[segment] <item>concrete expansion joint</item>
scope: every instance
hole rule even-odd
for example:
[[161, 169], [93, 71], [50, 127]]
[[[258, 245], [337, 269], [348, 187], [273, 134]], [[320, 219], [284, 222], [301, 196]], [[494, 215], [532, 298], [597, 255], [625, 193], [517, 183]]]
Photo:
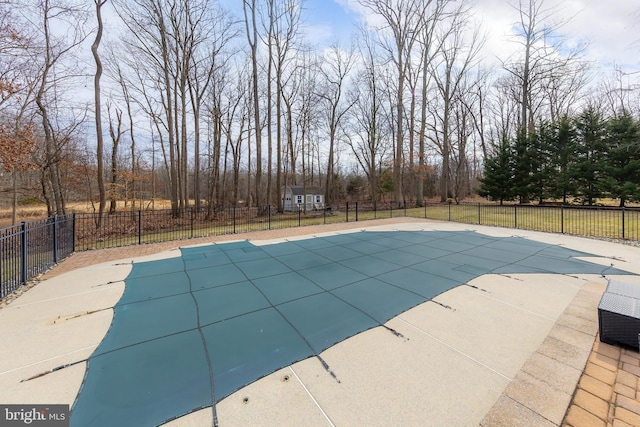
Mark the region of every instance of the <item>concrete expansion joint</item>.
[[295, 371], [292, 366], [288, 367], [292, 374], [296, 379], [298, 383], [303, 389], [307, 395], [331, 427], [335, 427], [335, 425], [331, 419], [314, 396]]
[[405, 323], [422, 334], [428, 337], [441, 344], [462, 356], [481, 366], [486, 369], [503, 378], [508, 381], [512, 381], [512, 379], [506, 375], [494, 369], [471, 355], [466, 353], [431, 334], [399, 316], [398, 315], [397, 319]]

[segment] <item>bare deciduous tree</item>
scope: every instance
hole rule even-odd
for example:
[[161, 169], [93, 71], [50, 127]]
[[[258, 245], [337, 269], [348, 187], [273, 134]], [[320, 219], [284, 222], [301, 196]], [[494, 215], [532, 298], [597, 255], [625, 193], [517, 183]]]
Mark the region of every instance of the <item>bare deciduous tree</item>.
[[115, 119], [111, 114], [111, 103], [108, 103], [107, 106], [109, 122], [109, 132], [112, 144], [111, 157], [111, 180], [108, 193], [110, 201], [109, 213], [111, 214], [115, 212], [117, 208], [118, 192], [118, 148], [122, 137], [126, 131], [122, 129], [122, 111], [116, 108], [115, 113]]
[[[262, 127], [259, 91], [259, 84], [258, 41], [259, 37], [258, 30], [258, 16], [259, 12], [257, 7], [256, 0], [243, 0], [243, 9], [247, 41], [249, 45], [251, 54], [252, 76], [251, 83], [253, 99], [253, 120], [255, 135], [255, 156], [256, 160], [255, 185], [255, 194], [258, 211], [262, 214], [263, 206], [263, 201], [261, 192], [262, 182]], [[249, 194], [249, 205], [251, 205], [251, 197]]]
[[[72, 54], [87, 37], [82, 28], [86, 14], [81, 5], [68, 2], [49, 0], [44, 0], [38, 4], [37, 15], [42, 21], [30, 23], [39, 30], [39, 42], [42, 43], [31, 59], [40, 65], [39, 81], [36, 86], [35, 101], [41, 118], [44, 137], [43, 190], [50, 214], [66, 214], [64, 191], [61, 182], [61, 177], [59, 166], [61, 159], [61, 152], [65, 144], [69, 142], [70, 132], [76, 129], [79, 123], [68, 123], [59, 128], [55, 120], [57, 111], [53, 104], [60, 101], [55, 92], [62, 89], [62, 79], [75, 77], [77, 72], [56, 68], [62, 68], [64, 59]], [[63, 26], [66, 30], [64, 34], [59, 35], [52, 30], [52, 25]], [[54, 111], [53, 118], [51, 112], [52, 107]], [[49, 190], [52, 195], [48, 198]]]
[[[535, 127], [536, 114], [540, 115], [547, 99], [544, 95], [545, 90], [553, 90], [553, 85], [558, 82], [560, 77], [568, 79], [570, 87], [579, 88], [584, 84], [584, 77], [581, 77], [580, 68], [584, 68], [584, 64], [578, 65], [585, 46], [581, 45], [569, 49], [563, 44], [564, 38], [560, 31], [567, 21], [559, 18], [560, 14], [559, 9], [555, 7], [546, 7], [544, 0], [519, 0], [511, 6], [517, 11], [519, 17], [514, 41], [521, 45], [522, 50], [503, 63], [503, 67], [514, 77], [518, 90], [514, 94], [517, 98], [519, 105], [518, 129], [526, 134]], [[553, 105], [550, 112], [556, 114], [561, 105]], [[554, 91], [558, 92], [558, 86]]]
[[[189, 204], [189, 137], [195, 109], [199, 111], [199, 102], [204, 92], [201, 86], [197, 90], [188, 84], [195, 76], [194, 68], [200, 65], [203, 57], [209, 59], [206, 53], [199, 53], [201, 48], [204, 52], [209, 52], [210, 35], [215, 32], [211, 26], [217, 24], [207, 1], [167, 0], [137, 0], [129, 2], [118, 0], [116, 10], [130, 33], [124, 44], [132, 51], [133, 60], [129, 59], [129, 66], [136, 76], [136, 91], [141, 97], [139, 103], [152, 120], [158, 131], [169, 179], [171, 205], [175, 216]], [[203, 83], [210, 75], [205, 71]]]
[[94, 99], [95, 117], [96, 139], [97, 165], [97, 177], [99, 196], [99, 210], [96, 222], [96, 227], [99, 228], [102, 224], [102, 218], [106, 203], [106, 196], [104, 179], [103, 136], [102, 131], [101, 108], [101, 96], [100, 81], [103, 70], [102, 63], [98, 51], [102, 36], [103, 30], [102, 7], [108, 0], [94, 0], [96, 17], [98, 25], [95, 39], [91, 47], [91, 51], [96, 65], [96, 69], [94, 79]]
[[[131, 2], [119, 1], [114, 3], [117, 12], [128, 30], [128, 37], [124, 39], [125, 46], [130, 50], [130, 66], [136, 77], [136, 90], [145, 101], [140, 100], [157, 129], [169, 181], [171, 209], [175, 216], [179, 215], [179, 187], [180, 179], [178, 165], [180, 157], [176, 126], [177, 116], [176, 86], [174, 64], [180, 61], [172, 55], [175, 50], [172, 45], [170, 33], [170, 24], [166, 15], [167, 7], [164, 0], [136, 0]], [[159, 103], [161, 112], [157, 110]]]
[[381, 17], [385, 24], [380, 30], [382, 35], [382, 46], [387, 53], [388, 59], [394, 64], [396, 71], [397, 84], [395, 98], [395, 106], [396, 110], [395, 119], [395, 156], [393, 168], [394, 172], [394, 196], [396, 204], [402, 204], [404, 196], [402, 183], [403, 179], [404, 155], [404, 140], [405, 136], [404, 123], [404, 99], [407, 74], [416, 43], [425, 25], [425, 14], [433, 0], [358, 0], [362, 5]]
[[[292, 53], [295, 48], [296, 39], [299, 35], [299, 29], [303, 4], [298, 0], [286, 0], [282, 1], [269, 0], [271, 15], [270, 20], [271, 38], [275, 54], [270, 56], [269, 60], [273, 62], [275, 74], [276, 94], [276, 177], [277, 208], [280, 213], [283, 209], [283, 200], [281, 196], [282, 188], [282, 155], [283, 151], [282, 142], [283, 118], [282, 109], [285, 81], [285, 70], [291, 60]], [[271, 43], [269, 43], [269, 50], [271, 53]], [[272, 132], [268, 127], [269, 136]]]
[[341, 48], [338, 43], [334, 43], [330, 49], [325, 53], [320, 70], [322, 77], [317, 96], [323, 100], [326, 110], [326, 122], [328, 129], [328, 156], [325, 183], [325, 201], [330, 204], [336, 197], [333, 187], [335, 161], [336, 141], [343, 117], [355, 103], [355, 100], [345, 101], [345, 95], [348, 77], [354, 65], [355, 57], [353, 47], [346, 51]]
[[225, 55], [224, 51], [227, 46], [238, 34], [234, 24], [225, 10], [217, 9], [207, 18], [207, 22], [204, 26], [207, 32], [202, 38], [208, 42], [199, 44], [191, 56], [190, 76], [187, 82], [189, 91], [193, 115], [194, 137], [194, 169], [193, 190], [196, 208], [199, 209], [201, 204], [200, 173], [201, 119], [201, 110], [204, 100], [215, 74], [216, 68], [224, 66], [230, 55]]
[[[451, 130], [453, 115], [456, 108], [455, 101], [464, 97], [461, 93], [464, 81], [468, 72], [476, 63], [483, 41], [477, 29], [471, 33], [467, 41], [464, 36], [470, 26], [468, 9], [463, 5], [453, 13], [450, 22], [445, 23], [446, 27], [440, 36], [442, 40], [437, 62], [433, 64], [433, 73], [441, 103], [434, 113], [439, 120], [439, 131], [435, 132], [442, 157], [442, 165], [440, 185], [440, 198], [442, 203], [453, 196], [451, 185], [451, 170], [450, 165], [453, 134]], [[465, 150], [460, 150], [461, 156]]]
[[427, 134], [428, 122], [427, 124], [428, 111], [430, 107], [429, 92], [431, 86], [432, 68], [432, 62], [441, 49], [442, 38], [436, 37], [436, 32], [442, 20], [448, 16], [448, 7], [451, 2], [450, 0], [440, 0], [431, 4], [429, 10], [425, 12], [425, 24], [419, 37], [421, 80], [420, 126], [418, 132], [419, 136], [418, 141], [419, 146], [418, 151], [418, 166], [413, 170], [417, 180], [416, 187], [416, 200], [419, 206], [422, 206], [424, 197], [424, 185], [428, 170], [426, 162]]
[[383, 81], [379, 73], [379, 68], [381, 61], [375, 49], [375, 43], [372, 39], [372, 34], [364, 28], [361, 28], [359, 42], [359, 54], [362, 59], [362, 65], [354, 82], [354, 86], [349, 93], [350, 100], [354, 101], [354, 105], [349, 116], [349, 131], [347, 135], [347, 140], [358, 163], [367, 177], [370, 197], [373, 201], [377, 201], [379, 197], [380, 177], [379, 171], [386, 156], [393, 147], [389, 145], [390, 139], [390, 134], [382, 117], [384, 113], [382, 91]]

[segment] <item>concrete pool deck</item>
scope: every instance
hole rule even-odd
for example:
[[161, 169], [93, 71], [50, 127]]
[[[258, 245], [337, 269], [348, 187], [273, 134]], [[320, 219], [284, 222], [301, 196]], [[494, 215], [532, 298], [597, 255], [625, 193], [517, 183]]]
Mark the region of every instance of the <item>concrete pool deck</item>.
[[[443, 294], [392, 319], [386, 325], [402, 333], [403, 339], [382, 328], [374, 328], [342, 342], [321, 353], [338, 379], [329, 375], [316, 358], [306, 359], [256, 381], [216, 404], [219, 425], [366, 425], [539, 426], [638, 425], [640, 403], [636, 399], [640, 361], [637, 353], [594, 341], [597, 331], [597, 306], [607, 280], [599, 275], [494, 274], [482, 276]], [[179, 251], [169, 249], [200, 243], [250, 239], [256, 246], [291, 239], [367, 230], [472, 230], [496, 237], [518, 236], [587, 252], [607, 258], [588, 259], [605, 267], [613, 263], [617, 268], [640, 274], [640, 248], [589, 239], [516, 230], [402, 218], [255, 233], [77, 253], [45, 275], [46, 279], [0, 310], [0, 336], [7, 345], [0, 348], [0, 403], [73, 403], [84, 376], [86, 360], [100, 342], [111, 324], [112, 308], [121, 296], [132, 259], [137, 262], [179, 256]], [[171, 426], [212, 425], [212, 409], [208, 408], [172, 421]], [[619, 276], [622, 280], [640, 284], [639, 276]], [[67, 364], [72, 365], [27, 381], [22, 381]]]

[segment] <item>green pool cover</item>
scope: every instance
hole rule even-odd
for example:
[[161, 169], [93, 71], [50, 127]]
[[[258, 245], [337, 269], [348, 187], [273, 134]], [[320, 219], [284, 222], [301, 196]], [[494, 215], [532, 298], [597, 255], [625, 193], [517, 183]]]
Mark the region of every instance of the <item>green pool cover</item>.
[[220, 244], [182, 249], [181, 257], [134, 264], [126, 280], [125, 292], [115, 307], [113, 321], [104, 339], [89, 359], [84, 381], [71, 412], [70, 426], [153, 426], [206, 407], [215, 408], [215, 403], [252, 382], [292, 363], [314, 356], [346, 338], [383, 324], [393, 317], [446, 291], [487, 273], [499, 273], [622, 274], [630, 273], [574, 259], [589, 254], [521, 238], [496, 238], [473, 232], [361, 232], [260, 246], [245, 242]]

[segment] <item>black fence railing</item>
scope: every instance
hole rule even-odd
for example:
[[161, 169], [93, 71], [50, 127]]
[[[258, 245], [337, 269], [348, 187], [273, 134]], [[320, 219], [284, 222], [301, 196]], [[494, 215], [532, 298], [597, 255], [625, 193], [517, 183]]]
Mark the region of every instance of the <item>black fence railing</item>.
[[427, 204], [422, 210], [409, 209], [407, 216], [483, 225], [585, 236], [636, 241], [640, 240], [640, 208], [590, 207], [558, 205], [507, 205], [471, 204]]
[[23, 223], [10, 227], [0, 229], [0, 298], [4, 298], [8, 294], [46, 270], [75, 251], [74, 221], [72, 215], [63, 215]]
[[119, 211], [112, 214], [104, 214], [100, 227], [96, 227], [97, 214], [79, 213], [29, 222], [0, 230], [0, 299], [73, 252], [78, 251], [210, 236], [334, 223], [370, 220], [404, 216], [437, 220], [614, 239], [640, 240], [640, 208], [626, 208], [529, 205], [445, 204], [428, 203], [420, 205], [414, 202], [365, 202], [359, 201], [333, 205], [325, 210], [278, 212], [274, 207], [234, 207], [214, 210], [187, 208], [174, 213], [170, 210], [134, 211]]
[[405, 208], [389, 202], [366, 203], [361, 201], [352, 203], [334, 204], [329, 208], [321, 210], [302, 210], [279, 212], [273, 207], [233, 207], [213, 210], [189, 208], [179, 210], [176, 214], [170, 210], [136, 211], [122, 211], [103, 215], [101, 227], [96, 227], [98, 214], [80, 213], [75, 214], [76, 250], [84, 250], [123, 246], [127, 245], [158, 242], [208, 236], [243, 233], [257, 231], [363, 220], [405, 215]]

